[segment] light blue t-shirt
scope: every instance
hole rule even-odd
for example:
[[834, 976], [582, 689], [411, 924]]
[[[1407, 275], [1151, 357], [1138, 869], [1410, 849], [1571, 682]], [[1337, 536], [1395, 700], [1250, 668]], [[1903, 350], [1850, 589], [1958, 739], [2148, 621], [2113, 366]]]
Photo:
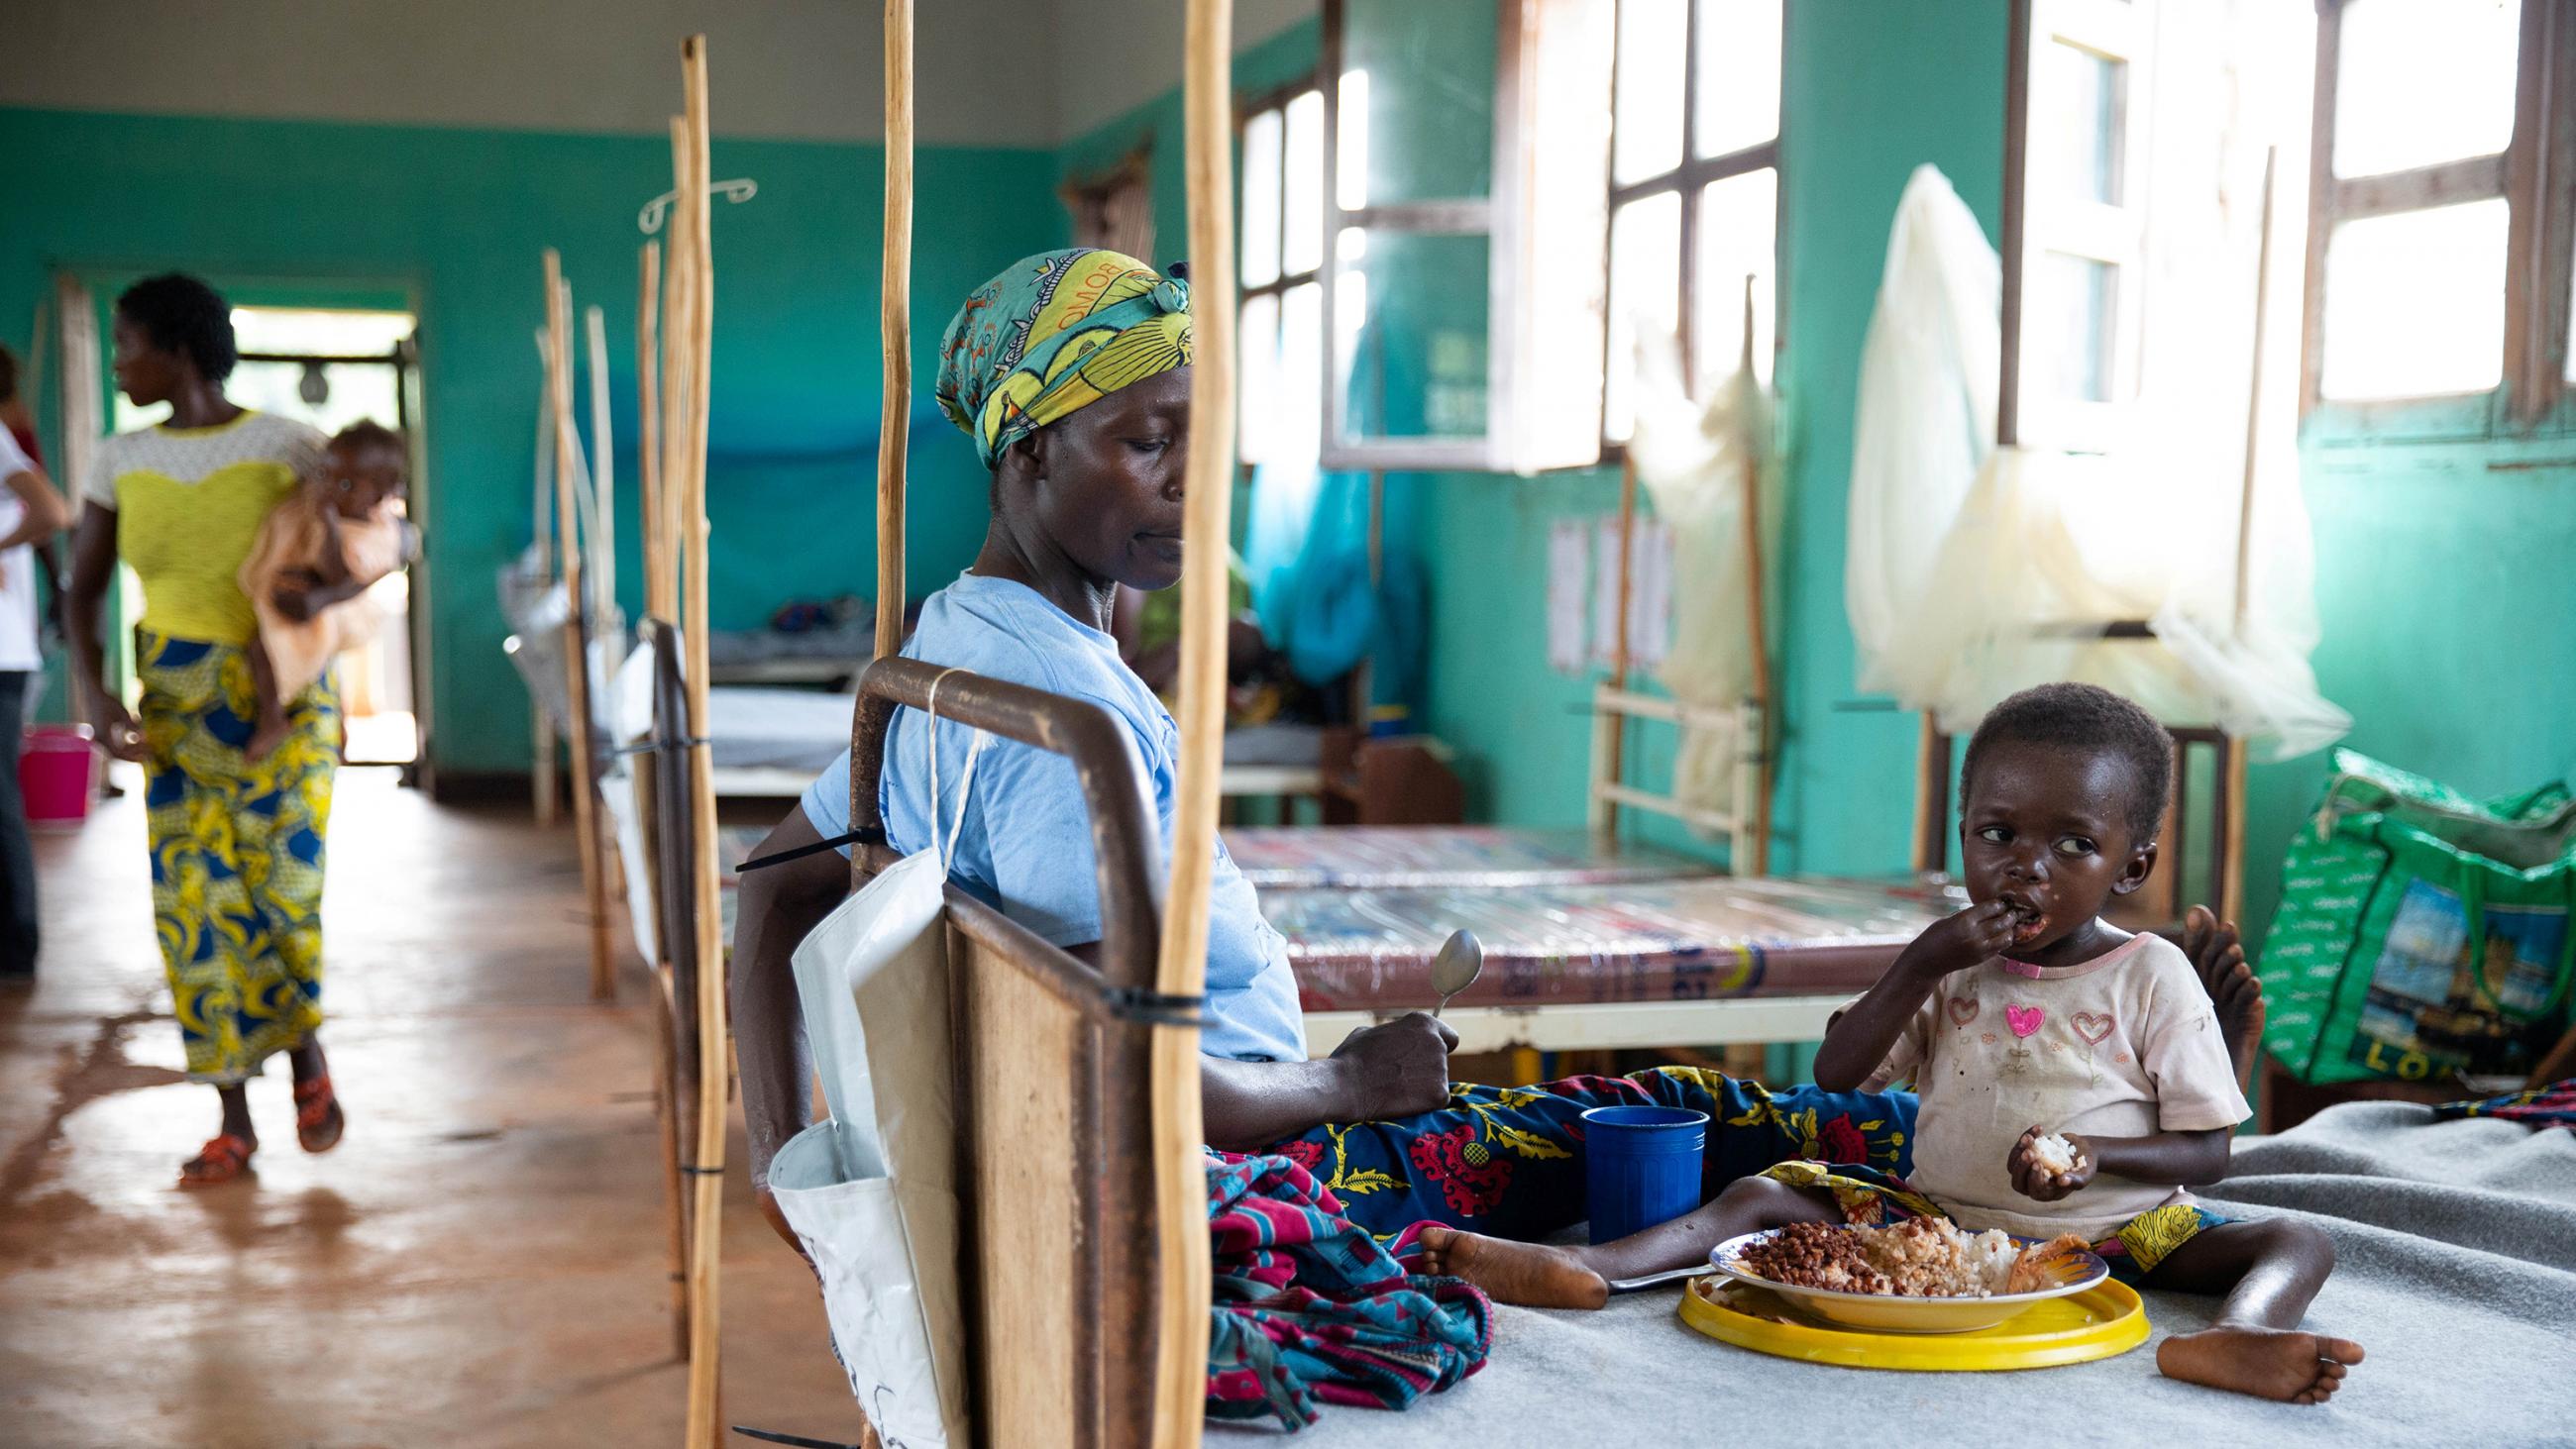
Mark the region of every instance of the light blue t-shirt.
[[[1123, 662], [1112, 636], [1078, 622], [1024, 584], [969, 574], [928, 598], [904, 655], [1097, 704], [1125, 724], [1139, 773], [1154, 805], [1164, 869], [1175, 822], [1178, 736], [1166, 708]], [[1097, 941], [1101, 934], [1098, 885], [1088, 812], [1069, 758], [995, 736], [982, 749], [951, 867], [951, 879], [1052, 944], [1067, 946]], [[1219, 841], [1212, 887], [1202, 1052], [1241, 1059], [1304, 1060], [1306, 1053], [1297, 992], [1284, 941], [1260, 914], [1255, 894]], [[890, 724], [879, 802], [891, 848], [907, 855], [930, 847], [929, 718], [916, 710], [900, 709]], [[802, 809], [824, 839], [847, 833], [850, 760], [846, 751], [806, 791]], [[945, 719], [937, 727], [942, 831], [954, 813], [972, 731]]]

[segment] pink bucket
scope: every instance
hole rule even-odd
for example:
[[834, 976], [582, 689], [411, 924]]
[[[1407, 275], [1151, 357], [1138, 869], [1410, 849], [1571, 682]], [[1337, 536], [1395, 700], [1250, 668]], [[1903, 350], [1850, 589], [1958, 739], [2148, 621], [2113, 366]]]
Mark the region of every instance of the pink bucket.
[[30, 826], [37, 829], [74, 830], [84, 822], [95, 794], [99, 758], [91, 743], [93, 733], [88, 725], [36, 725], [26, 730], [18, 775]]

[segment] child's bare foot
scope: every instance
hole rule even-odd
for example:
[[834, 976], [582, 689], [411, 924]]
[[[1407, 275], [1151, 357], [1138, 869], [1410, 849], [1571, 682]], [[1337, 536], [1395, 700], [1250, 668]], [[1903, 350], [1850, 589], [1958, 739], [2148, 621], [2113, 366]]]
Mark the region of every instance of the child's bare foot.
[[1607, 1281], [1568, 1250], [1544, 1245], [1519, 1243], [1439, 1226], [1426, 1226], [1417, 1240], [1427, 1274], [1461, 1277], [1501, 1302], [1534, 1307], [1599, 1309], [1608, 1298]]
[[2324, 1403], [2341, 1385], [2349, 1367], [2363, 1361], [2364, 1351], [2357, 1342], [2299, 1331], [2222, 1324], [2203, 1331], [2171, 1337], [2158, 1347], [2158, 1368], [2169, 1377], [2264, 1398], [2303, 1404]]
[[245, 758], [252, 761], [262, 760], [280, 744], [290, 731], [288, 721], [282, 716], [272, 720], [264, 720], [256, 726], [243, 749]]
[[2250, 1083], [2252, 1066], [2257, 1058], [2267, 1013], [2260, 982], [2246, 958], [2235, 923], [2220, 923], [2207, 907], [2195, 905], [2186, 913], [2183, 946], [2212, 1001], [2242, 1087]]

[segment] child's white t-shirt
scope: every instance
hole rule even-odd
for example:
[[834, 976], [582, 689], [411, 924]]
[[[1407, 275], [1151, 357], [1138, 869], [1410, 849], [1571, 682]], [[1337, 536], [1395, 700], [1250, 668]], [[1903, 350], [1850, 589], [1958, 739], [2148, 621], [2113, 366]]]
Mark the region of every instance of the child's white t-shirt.
[[1996, 1228], [2036, 1238], [2072, 1231], [2098, 1242], [2141, 1213], [2190, 1199], [2178, 1184], [2138, 1182], [2100, 1172], [2086, 1189], [2049, 1204], [2014, 1191], [2007, 1158], [2028, 1127], [2110, 1138], [2231, 1127], [2250, 1116], [2205, 988], [2182, 950], [2157, 935], [2140, 934], [2090, 963], [2043, 970], [1995, 958], [1941, 979], [1869, 1083], [1874, 1090], [1910, 1076], [1919, 1098], [1910, 1182], [1970, 1229]]

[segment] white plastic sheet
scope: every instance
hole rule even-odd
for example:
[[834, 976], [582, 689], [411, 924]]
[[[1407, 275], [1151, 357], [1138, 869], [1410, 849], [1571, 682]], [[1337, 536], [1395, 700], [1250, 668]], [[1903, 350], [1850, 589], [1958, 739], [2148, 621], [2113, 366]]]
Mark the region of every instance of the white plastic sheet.
[[[1754, 469], [1759, 544], [1765, 558], [1776, 555], [1779, 479], [1769, 398], [1751, 374], [1738, 370], [1703, 403], [1692, 399], [1682, 385], [1678, 346], [1667, 332], [1641, 341], [1636, 378], [1637, 410], [1629, 454], [1667, 540], [1669, 564], [1654, 574], [1654, 589], [1668, 594], [1671, 631], [1657, 675], [1676, 700], [1721, 708], [1748, 698], [1754, 683], [1744, 516], [1746, 467]], [[1732, 726], [1686, 729], [1675, 767], [1674, 796], [1684, 804], [1722, 812], [1735, 808], [1734, 773], [1741, 745]]]

